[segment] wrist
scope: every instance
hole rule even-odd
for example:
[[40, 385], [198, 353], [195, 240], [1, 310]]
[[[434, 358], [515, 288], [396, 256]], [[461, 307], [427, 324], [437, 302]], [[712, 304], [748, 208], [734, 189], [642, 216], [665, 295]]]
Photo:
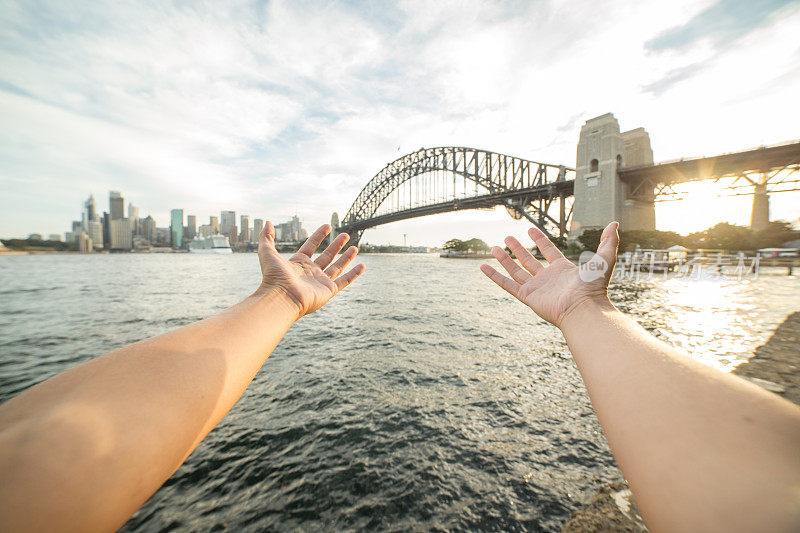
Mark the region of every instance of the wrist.
[[583, 328], [589, 322], [597, 319], [606, 314], [613, 313], [619, 313], [619, 310], [615, 307], [606, 294], [600, 295], [585, 296], [573, 303], [564, 313], [561, 317], [557, 325], [562, 332], [566, 336], [573, 331], [578, 331]]
[[291, 297], [286, 290], [281, 287], [265, 285], [263, 282], [250, 297], [260, 303], [268, 306], [277, 308], [282, 314], [284, 313], [294, 322], [303, 316], [302, 310], [294, 298]]

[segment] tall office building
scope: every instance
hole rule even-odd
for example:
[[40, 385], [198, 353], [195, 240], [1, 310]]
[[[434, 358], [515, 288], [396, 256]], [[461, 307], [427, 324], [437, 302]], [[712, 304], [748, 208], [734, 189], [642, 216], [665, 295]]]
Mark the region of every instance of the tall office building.
[[124, 218], [124, 200], [119, 191], [109, 191], [109, 198], [110, 216], [111, 220], [115, 220]]
[[157, 235], [156, 229], [156, 225], [155, 221], [152, 216], [148, 215], [147, 217], [141, 220], [141, 233], [151, 244], [155, 244]]
[[104, 212], [101, 220], [103, 229], [103, 248], [110, 248], [110, 222], [111, 218], [108, 212]]
[[183, 209], [171, 209], [170, 226], [171, 246], [175, 249], [181, 248], [183, 245]]
[[302, 224], [296, 214], [290, 221], [276, 226], [276, 241], [291, 242], [299, 242], [305, 240], [307, 237], [307, 232], [302, 226]]
[[90, 221], [98, 221], [99, 217], [96, 208], [95, 200], [91, 193], [90, 196], [84, 203], [83, 218], [84, 226]]
[[216, 234], [220, 233], [220, 225], [218, 217], [212, 216], [210, 216], [210, 224], [209, 224], [213, 229], [214, 234]]
[[254, 223], [252, 239], [255, 242], [257, 242], [260, 234], [263, 229], [264, 225], [263, 219], [254, 218]]
[[132, 229], [132, 233], [135, 235], [139, 235], [140, 231], [139, 208], [134, 206], [132, 203], [129, 203], [128, 208], [128, 216]]
[[87, 226], [85, 229], [86, 235], [90, 238], [92, 245], [95, 249], [99, 249], [104, 246], [103, 241], [104, 241], [103, 224], [98, 220], [91, 220], [87, 222]]
[[191, 240], [197, 235], [197, 231], [196, 216], [194, 215], [188, 215], [187, 218], [187, 228], [186, 226], [187, 231], [185, 236], [187, 240]]
[[96, 203], [94, 197], [90, 194], [89, 198], [84, 203], [84, 207], [82, 215], [82, 222], [83, 230], [91, 240], [91, 244], [95, 249], [99, 249], [103, 247], [106, 239], [104, 232], [104, 227], [101, 221], [98, 213], [96, 209]]
[[110, 219], [110, 249], [115, 250], [130, 250], [132, 247], [132, 235], [130, 221], [128, 218]]
[[235, 211], [222, 211], [220, 219], [220, 233], [224, 235], [229, 236], [232, 227], [236, 227], [236, 215]]
[[240, 226], [241, 230], [239, 242], [246, 243], [250, 242], [250, 233], [249, 216], [245, 215], [241, 215], [240, 220]]

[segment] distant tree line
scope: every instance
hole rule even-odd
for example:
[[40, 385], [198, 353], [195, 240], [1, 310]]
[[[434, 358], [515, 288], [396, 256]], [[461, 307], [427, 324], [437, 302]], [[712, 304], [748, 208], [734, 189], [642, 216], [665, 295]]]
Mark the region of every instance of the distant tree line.
[[75, 244], [61, 241], [57, 241], [34, 239], [3, 239], [2, 242], [9, 250], [24, 251], [67, 251], [76, 249]]
[[[650, 249], [664, 249], [674, 245], [679, 245], [692, 249], [719, 249], [733, 251], [756, 250], [762, 248], [779, 248], [789, 241], [800, 239], [800, 231], [794, 229], [787, 221], [773, 221], [763, 230], [754, 230], [748, 227], [724, 223], [720, 223], [710, 228], [684, 236], [674, 232], [662, 231], [629, 230], [620, 232], [620, 251], [633, 251], [637, 248]], [[585, 249], [595, 250], [599, 244], [602, 230], [587, 230], [577, 239]]]
[[491, 248], [482, 240], [477, 238], [473, 238], [465, 241], [458, 239], [450, 239], [443, 245], [443, 249], [449, 251], [483, 253], [481, 252], [486, 252]]

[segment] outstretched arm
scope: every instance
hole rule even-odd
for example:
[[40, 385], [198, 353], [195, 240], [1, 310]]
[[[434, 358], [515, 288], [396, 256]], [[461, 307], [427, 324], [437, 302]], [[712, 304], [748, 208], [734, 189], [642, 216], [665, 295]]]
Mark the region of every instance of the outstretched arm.
[[358, 251], [353, 246], [332, 262], [349, 237], [340, 234], [315, 261], [310, 257], [332, 229], [326, 225], [317, 230], [293, 257], [286, 261], [274, 248], [274, 227], [269, 221], [259, 237], [259, 257], [264, 278], [254, 294], [216, 316], [109, 353], [42, 382], [0, 406], [0, 531], [59, 530], [116, 530], [156, 491], [235, 403], [291, 325], [302, 316], [316, 310], [364, 271], [362, 264], [340, 275]]
[[539, 316], [559, 327], [566, 338], [613, 453], [651, 530], [671, 531], [794, 531], [800, 528], [800, 408], [737, 377], [709, 368], [653, 337], [612, 305], [606, 293], [615, 262], [618, 243], [617, 224], [612, 222], [605, 230], [595, 258], [579, 269], [562, 255], [543, 233], [533, 228], [529, 233], [549, 264], [543, 265], [510, 236], [506, 241], [522, 267], [497, 246], [492, 252], [512, 278], [504, 276], [487, 264], [480, 267], [492, 280], [534, 310]]

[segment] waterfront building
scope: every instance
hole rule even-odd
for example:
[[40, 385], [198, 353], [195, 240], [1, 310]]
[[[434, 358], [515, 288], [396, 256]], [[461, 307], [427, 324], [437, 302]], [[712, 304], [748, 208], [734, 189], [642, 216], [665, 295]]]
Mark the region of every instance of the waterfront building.
[[210, 216], [210, 221], [209, 225], [213, 228], [214, 233], [216, 234], [220, 233], [220, 225], [218, 217], [212, 216]]
[[162, 247], [169, 246], [171, 242], [171, 235], [170, 228], [156, 228], [156, 244]]
[[[219, 229], [220, 233], [226, 236], [229, 236], [232, 227], [236, 226], [236, 215], [235, 211], [223, 211], [221, 212]], [[237, 236], [238, 239], [238, 233]]]
[[111, 220], [115, 220], [124, 218], [124, 200], [119, 191], [109, 191], [109, 208]]
[[85, 228], [85, 232], [90, 239], [95, 249], [99, 249], [103, 247], [104, 238], [103, 231], [103, 224], [98, 220], [89, 220]]
[[61, 237], [60, 234], [51, 234], [48, 236], [48, 240], [51, 241], [61, 241]]
[[188, 215], [187, 218], [186, 234], [185, 237], [187, 240], [191, 240], [196, 236], [197, 232], [196, 215]]
[[148, 215], [146, 218], [142, 219], [140, 224], [141, 228], [141, 235], [152, 244], [156, 243], [157, 240], [156, 223], [152, 216]]
[[253, 233], [251, 237], [253, 242], [257, 242], [260, 234], [263, 229], [264, 225], [263, 219], [254, 219]]
[[79, 234], [83, 231], [83, 224], [84, 223], [79, 220], [73, 220], [72, 223], [72, 237], [73, 239], [77, 239]]
[[171, 209], [170, 226], [171, 244], [172, 248], [177, 249], [183, 246], [183, 209]]
[[103, 229], [103, 247], [109, 249], [110, 247], [110, 216], [108, 212], [104, 212], [101, 220]]
[[140, 231], [139, 208], [134, 206], [132, 203], [129, 203], [128, 210], [128, 217], [130, 221], [132, 229], [132, 233], [135, 235], [139, 235]]
[[235, 225], [230, 228], [228, 236], [230, 245], [234, 248], [238, 243], [238, 229]]
[[96, 209], [95, 199], [91, 193], [89, 197], [84, 203], [84, 209], [85, 221], [100, 220]]
[[76, 239], [77, 249], [79, 252], [86, 253], [93, 251], [93, 244], [92, 240], [86, 233], [82, 231], [78, 235]]
[[250, 242], [250, 235], [249, 216], [245, 215], [241, 215], [240, 219], [241, 221], [240, 228], [241, 226], [240, 242], [245, 243]]
[[132, 236], [130, 220], [126, 218], [119, 219], [114, 219], [110, 220], [110, 249], [117, 250], [130, 250], [132, 246]]
[[281, 242], [297, 242], [304, 241], [307, 237], [307, 232], [302, 226], [302, 224], [296, 214], [290, 221], [276, 226], [276, 241]]
[[28, 235], [28, 240], [43, 240], [43, 238], [42, 234], [36, 233], [33, 233]]
[[198, 229], [198, 234], [203, 237], [206, 238], [213, 235], [217, 233], [214, 228], [211, 224], [201, 225]]

